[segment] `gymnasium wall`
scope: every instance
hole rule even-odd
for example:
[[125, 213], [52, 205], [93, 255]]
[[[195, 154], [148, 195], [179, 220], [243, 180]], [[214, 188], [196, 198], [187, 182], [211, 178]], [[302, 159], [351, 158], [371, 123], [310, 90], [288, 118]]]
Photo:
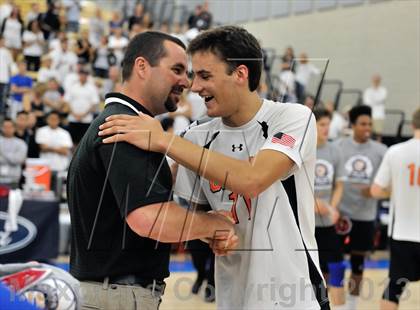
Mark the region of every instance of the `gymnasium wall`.
[[[388, 88], [389, 94], [387, 104], [388, 109], [401, 109], [408, 113], [408, 119], [416, 107], [420, 107], [420, 0], [397, 0], [380, 2], [366, 1], [362, 5], [352, 6], [339, 6], [329, 10], [315, 10], [311, 13], [285, 16], [241, 24], [259, 38], [265, 47], [272, 47], [282, 54], [287, 45], [292, 45], [297, 55], [305, 50], [312, 58], [330, 58], [330, 64], [327, 74], [327, 78], [332, 79], [337, 78], [343, 80], [345, 88], [354, 88], [365, 89], [370, 83], [370, 78], [373, 73], [380, 73], [383, 78], [383, 84]], [[322, 62], [318, 62], [318, 67], [322, 67]]]

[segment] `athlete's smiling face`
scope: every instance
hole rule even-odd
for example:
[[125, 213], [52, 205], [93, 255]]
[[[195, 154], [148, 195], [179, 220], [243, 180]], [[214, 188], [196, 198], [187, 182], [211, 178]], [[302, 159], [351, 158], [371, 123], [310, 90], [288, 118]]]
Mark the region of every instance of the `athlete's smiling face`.
[[208, 51], [197, 52], [192, 55], [192, 64], [194, 75], [192, 83], [191, 90], [198, 93], [202, 97], [207, 108], [207, 112], [208, 116], [226, 118], [234, 114], [238, 109], [239, 102], [238, 97], [239, 91], [243, 85], [243, 83], [238, 83], [238, 76], [237, 72], [229, 72], [229, 69], [226, 63], [213, 53]]

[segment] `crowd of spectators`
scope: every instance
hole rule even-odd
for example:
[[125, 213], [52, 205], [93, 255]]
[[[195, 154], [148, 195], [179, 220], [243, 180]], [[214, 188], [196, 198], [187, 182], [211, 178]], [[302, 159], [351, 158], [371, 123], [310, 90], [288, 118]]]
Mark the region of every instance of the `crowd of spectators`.
[[[82, 6], [80, 0], [64, 0], [60, 1], [48, 1], [44, 7], [38, 2], [33, 2], [27, 15], [22, 19], [19, 7], [12, 1], [7, 1], [0, 6], [0, 105], [0, 119], [6, 119], [15, 129], [16, 136], [27, 143], [27, 157], [63, 158], [52, 169], [58, 171], [65, 171], [73, 150], [78, 143], [94, 117], [101, 109], [105, 94], [120, 89], [120, 65], [130, 38], [143, 31], [152, 30], [164, 31], [178, 37], [187, 45], [200, 31], [211, 28], [213, 24], [213, 16], [209, 10], [207, 2], [197, 5], [183, 24], [164, 21], [153, 21], [153, 15], [140, 3], [136, 3], [131, 15], [123, 16], [120, 9], [113, 11], [108, 19], [100, 8], [96, 9], [90, 18], [81, 23]], [[260, 96], [284, 102], [298, 102], [309, 106], [313, 105], [313, 97], [307, 89], [311, 79], [320, 75], [321, 71], [303, 51], [297, 58], [292, 47], [287, 47], [281, 58], [281, 67], [276, 80], [272, 80], [270, 71], [274, 71], [267, 62], [265, 50], [263, 50], [265, 72], [259, 90]], [[205, 107], [197, 94], [187, 92], [182, 98], [177, 111], [160, 117], [164, 119], [169, 117], [174, 131], [181, 132], [190, 122], [205, 116]], [[334, 139], [345, 133], [348, 123], [345, 116], [334, 110], [334, 105], [327, 102], [323, 105], [333, 113], [330, 138]], [[365, 93], [366, 104], [378, 105], [378, 101], [383, 102], [383, 88], [374, 87]], [[58, 146], [52, 137], [61, 137]]]

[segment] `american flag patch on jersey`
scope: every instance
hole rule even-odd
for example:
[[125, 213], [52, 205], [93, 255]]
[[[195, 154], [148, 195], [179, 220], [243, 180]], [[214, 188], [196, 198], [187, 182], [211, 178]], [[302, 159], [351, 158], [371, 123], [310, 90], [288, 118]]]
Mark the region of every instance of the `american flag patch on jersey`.
[[277, 133], [273, 136], [271, 141], [272, 143], [276, 143], [293, 148], [296, 141], [293, 137], [284, 133], [280, 132], [278, 133]]

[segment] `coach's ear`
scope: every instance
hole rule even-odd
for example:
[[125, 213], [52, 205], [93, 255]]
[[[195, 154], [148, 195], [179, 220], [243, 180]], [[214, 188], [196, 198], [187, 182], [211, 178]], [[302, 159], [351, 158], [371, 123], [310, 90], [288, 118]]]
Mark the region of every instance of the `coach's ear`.
[[136, 75], [141, 79], [146, 79], [148, 75], [150, 67], [150, 65], [148, 61], [143, 57], [142, 58], [141, 56], [136, 58], [134, 63], [133, 70]]
[[237, 83], [242, 86], [243, 85], [245, 85], [247, 88], [248, 86], [249, 72], [248, 68], [244, 65], [240, 65], [235, 69], [234, 73]]

